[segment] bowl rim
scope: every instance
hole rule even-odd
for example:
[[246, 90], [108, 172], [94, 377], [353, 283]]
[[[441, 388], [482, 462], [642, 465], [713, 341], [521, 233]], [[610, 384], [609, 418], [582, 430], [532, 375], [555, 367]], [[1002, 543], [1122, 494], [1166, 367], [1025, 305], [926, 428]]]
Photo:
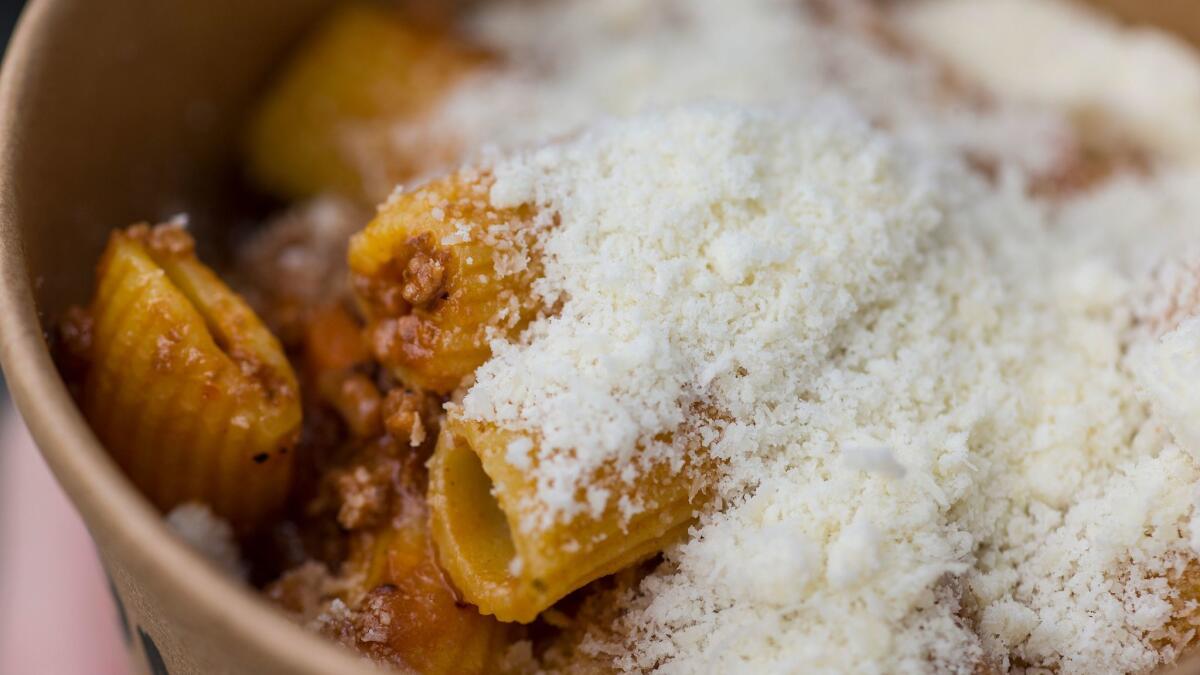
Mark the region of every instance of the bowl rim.
[[20, 129], [31, 122], [20, 105], [30, 90], [44, 84], [31, 76], [38, 54], [53, 47], [59, 26], [70, 17], [66, 0], [33, 0], [27, 5], [17, 23], [0, 69], [0, 318], [0, 361], [14, 402], [47, 464], [92, 532], [102, 530], [109, 548], [118, 550], [140, 570], [153, 570], [182, 606], [188, 607], [196, 620], [223, 627], [228, 633], [244, 635], [247, 648], [278, 664], [282, 672], [309, 673], [380, 673], [366, 661], [292, 622], [251, 587], [235, 582], [172, 533], [162, 516], [132, 485], [103, 449], [71, 397], [52, 360], [38, 314], [22, 242], [15, 189], [16, 164], [24, 139]]

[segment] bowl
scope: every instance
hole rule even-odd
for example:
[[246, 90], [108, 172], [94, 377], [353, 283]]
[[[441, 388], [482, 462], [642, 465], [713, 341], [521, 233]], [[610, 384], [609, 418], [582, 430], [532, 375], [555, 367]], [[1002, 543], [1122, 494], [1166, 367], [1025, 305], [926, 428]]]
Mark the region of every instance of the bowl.
[[0, 316], [0, 350], [12, 396], [51, 468], [82, 515], [108, 573], [137, 665], [150, 674], [193, 675], [226, 673], [311, 674], [378, 672], [364, 661], [295, 625], [249, 588], [228, 579], [178, 540], [99, 445], [57, 374], [46, 347], [45, 330], [67, 305], [87, 301], [94, 266], [110, 228], [187, 211], [201, 240], [211, 243], [237, 214], [234, 143], [243, 113], [292, 41], [330, 4], [329, 0], [104, 0], [33, 0], [20, 21], [0, 76]]
[[[334, 0], [32, 0], [20, 22], [0, 75], [0, 340], [0, 355], [11, 393], [49, 465], [84, 518], [110, 578], [134, 660], [145, 673], [180, 675], [236, 673], [311, 675], [376, 673], [374, 666], [291, 623], [250, 588], [230, 580], [172, 535], [159, 514], [135, 489], [101, 447], [69, 395], [47, 351], [46, 329], [69, 304], [87, 301], [95, 263], [111, 228], [186, 212], [206, 254], [219, 255], [221, 235], [239, 218], [235, 141], [245, 111], [292, 42]], [[1119, 16], [1157, 21], [1191, 38], [1200, 38], [1200, 14], [1188, 0], [1140, 3], [1136, 0], [1104, 0]], [[1187, 662], [1174, 672], [1200, 674], [1200, 662]]]

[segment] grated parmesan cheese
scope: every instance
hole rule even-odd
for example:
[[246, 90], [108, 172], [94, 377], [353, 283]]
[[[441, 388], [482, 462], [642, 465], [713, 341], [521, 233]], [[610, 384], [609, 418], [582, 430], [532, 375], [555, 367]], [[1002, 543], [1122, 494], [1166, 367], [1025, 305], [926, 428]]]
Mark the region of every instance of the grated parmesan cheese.
[[891, 449], [887, 447], [873, 446], [857, 446], [851, 445], [842, 447], [843, 463], [849, 467], [859, 470], [876, 473], [898, 479], [903, 478], [906, 472], [904, 466], [897, 461]]
[[[495, 179], [490, 198], [499, 207], [531, 203], [560, 222], [540, 236], [545, 274], [533, 291], [548, 311], [515, 342], [497, 341], [455, 413], [520, 432], [505, 458], [537, 481], [525, 529], [603, 511], [615, 495], [588, 482], [603, 467], [618, 466], [626, 481], [662, 463], [676, 470], [692, 460], [685, 445], [661, 439], [688, 424], [718, 465], [713, 505], [639, 586], [621, 594], [616, 622], [591, 628], [578, 649], [628, 672], [744, 672], [967, 673], [1045, 669], [1065, 674], [1145, 672], [1176, 658], [1171, 621], [1182, 599], [1171, 581], [1196, 562], [1199, 435], [1191, 426], [1198, 326], [1186, 269], [1163, 275], [1200, 230], [1194, 171], [1169, 163], [1192, 153], [1191, 54], [1048, 0], [929, 3], [898, 9], [906, 34], [994, 92], [997, 100], [969, 106], [927, 55], [888, 47], [848, 10], [826, 17], [806, 5], [778, 0], [624, 0], [602, 3], [568, 0], [555, 3], [498, 3], [475, 18], [477, 37], [505, 56], [504, 67], [461, 85], [422, 133], [444, 134], [479, 152]], [[1117, 176], [1089, 192], [1046, 199], [1027, 190], [1076, 147], [1072, 116], [1100, 106], [1140, 142], [1166, 155], [1149, 176]], [[1023, 71], [998, 71], [999, 40], [1016, 50]], [[622, 495], [618, 510], [628, 518], [646, 505]], [[987, 179], [971, 169], [981, 157], [998, 166]], [[1179, 90], [1142, 95], [1165, 82], [1182, 82]], [[1121, 74], [1111, 88], [1086, 73]], [[1079, 45], [1083, 58], [1061, 58], [1064, 45]], [[1094, 67], [1111, 57], [1130, 69]]]
[[1005, 668], [1021, 662], [1073, 672], [1138, 672], [1170, 657], [1147, 638], [1168, 623], [1173, 592], [1165, 581], [1188, 547], [1196, 468], [1190, 456], [1168, 443], [1144, 451], [1128, 442], [1154, 423], [1133, 394], [1136, 377], [1122, 349], [1133, 322], [1121, 248], [1097, 251], [1090, 240], [1077, 241], [1070, 219], [1089, 197], [1055, 211], [1027, 197], [1018, 184], [987, 185], [953, 159], [880, 135], [844, 103], [814, 102], [804, 108], [687, 106], [594, 125], [575, 140], [495, 162], [493, 200], [501, 205], [528, 201], [557, 214], [562, 223], [543, 237], [545, 275], [536, 292], [560, 312], [537, 323], [516, 344], [499, 343], [463, 398], [461, 413], [536, 436], [536, 446], [515, 448], [541, 486], [530, 527], [602, 509], [607, 493], [590, 490], [582, 503], [573, 496], [605, 462], [640, 468], [679, 460], [679, 449], [652, 440], [685, 422], [695, 401], [715, 406], [728, 422], [708, 420], [709, 453], [727, 466], [718, 482], [719, 504], [629, 600], [616, 634], [588, 643], [627, 670], [763, 672], [794, 668], [849, 672], [974, 672], [984, 657]]
[[811, 3], [782, 0], [646, 0], [526, 2], [510, 1], [484, 3], [467, 27], [471, 38], [500, 56], [500, 66], [482, 71], [455, 88], [423, 122], [398, 125], [391, 136], [401, 152], [439, 138], [437, 145], [457, 146], [466, 155], [531, 147], [572, 135], [605, 115], [625, 116], [676, 105], [716, 101], [761, 105], [802, 102], [835, 91], [850, 98], [871, 118], [910, 138], [935, 147], [951, 147], [1000, 164], [1017, 164], [1039, 173], [1055, 165], [1074, 144], [1073, 130], [1060, 117], [1024, 106], [998, 102], [984, 109], [946, 104], [955, 97], [940, 66], [871, 34], [874, 10], [859, 0], [830, 3], [824, 12]]
[[167, 523], [186, 543], [226, 573], [244, 581], [249, 573], [246, 564], [242, 559], [240, 549], [234, 537], [233, 530], [229, 523], [215, 514], [207, 504], [189, 502], [175, 507], [166, 516]]
[[[556, 318], [539, 324], [522, 345], [496, 344], [493, 359], [476, 372], [476, 383], [462, 400], [464, 415], [526, 429], [539, 438], [536, 472], [548, 518], [573, 515], [581, 506], [573, 495], [603, 463], [644, 467], [669, 459], [675, 449], [653, 439], [681, 425], [690, 406], [721, 386], [747, 387], [762, 370], [787, 367], [798, 377], [825, 357], [830, 334], [884, 288], [938, 221], [930, 180], [917, 160], [901, 155], [847, 111], [800, 114], [755, 112], [728, 107], [702, 107], [641, 117], [595, 128], [575, 143], [552, 147], [496, 164], [492, 201], [501, 207], [529, 201], [562, 216], [562, 223], [543, 242], [544, 275], [538, 286], [548, 307], [566, 299]], [[597, 512], [605, 507], [605, 494], [589, 494], [590, 509]], [[749, 410], [741, 399], [720, 408], [736, 415]], [[729, 257], [739, 258], [736, 273], [729, 271]], [[718, 360], [726, 364], [719, 374], [710, 367]]]
[[1200, 65], [1192, 49], [1175, 36], [1147, 29], [1129, 28], [1065, 0], [936, 0], [906, 4], [899, 14], [901, 22], [920, 45], [943, 58], [962, 73], [1008, 99], [1052, 105], [1082, 116], [1105, 118], [1153, 150], [1176, 159], [1191, 161], [1200, 158]]

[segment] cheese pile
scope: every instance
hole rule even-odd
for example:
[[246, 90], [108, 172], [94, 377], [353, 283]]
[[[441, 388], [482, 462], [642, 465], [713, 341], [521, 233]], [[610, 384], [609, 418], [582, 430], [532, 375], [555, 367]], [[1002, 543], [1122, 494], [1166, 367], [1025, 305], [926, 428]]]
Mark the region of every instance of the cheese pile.
[[[505, 425], [538, 441], [513, 444], [508, 454], [540, 484], [529, 529], [603, 507], [618, 496], [599, 490], [574, 500], [598, 466], [613, 462], [631, 479], [653, 463], [686, 461], [679, 448], [654, 439], [687, 423], [697, 427], [707, 455], [721, 461], [715, 499], [687, 540], [620, 602], [617, 625], [596, 627], [578, 648], [633, 672], [973, 672], [1043, 667], [1066, 673], [1142, 672], [1173, 658], [1191, 629], [1174, 619], [1192, 610], [1173, 583], [1196, 564], [1197, 428], [1200, 327], [1188, 274], [1200, 265], [1166, 262], [1200, 234], [1200, 205], [1193, 170], [1156, 163], [1149, 174], [1118, 177], [1088, 193], [1045, 198], [1028, 188], [1075, 147], [1069, 113], [1043, 101], [962, 105], [931, 62], [890, 49], [860, 21], [841, 22], [781, 0], [625, 0], [504, 6], [480, 18], [479, 27], [515, 65], [458, 91], [445, 110], [466, 144], [477, 144], [496, 180], [490, 198], [499, 207], [531, 202], [561, 222], [543, 237], [545, 275], [534, 291], [552, 312], [513, 343], [499, 342], [461, 401], [460, 415]], [[622, 513], [644, 508], [624, 495]], [[975, 172], [981, 156], [998, 170]]]
[[[579, 507], [574, 491], [607, 461], [634, 473], [679, 451], [653, 438], [683, 425], [692, 406], [716, 398], [720, 415], [749, 420], [763, 404], [780, 405], [828, 359], [833, 339], [865, 305], [895, 289], [898, 273], [941, 219], [933, 194], [937, 187], [918, 157], [903, 157], [845, 108], [822, 107], [795, 113], [723, 106], [683, 108], [600, 125], [573, 142], [497, 163], [491, 201], [500, 208], [531, 202], [563, 220], [542, 243], [546, 270], [537, 287], [546, 307], [564, 303], [552, 319], [538, 323], [519, 345], [496, 344], [494, 358], [479, 369], [462, 405], [467, 416], [517, 427], [533, 425], [537, 438], [540, 508], [569, 517]], [[736, 428], [725, 428], [718, 446], [754, 444]], [[603, 493], [587, 500], [598, 516], [607, 503]]]

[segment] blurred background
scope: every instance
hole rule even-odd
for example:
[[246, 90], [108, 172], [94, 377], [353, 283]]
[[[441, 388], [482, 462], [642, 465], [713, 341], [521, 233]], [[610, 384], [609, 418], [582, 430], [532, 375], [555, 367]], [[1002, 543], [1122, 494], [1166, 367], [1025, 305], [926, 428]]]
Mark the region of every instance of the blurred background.
[[[49, 472], [8, 399], [0, 379], [0, 675], [122, 675], [131, 671], [117, 614], [91, 540], [77, 514]], [[0, 43], [6, 45], [24, 2], [20, 0], [0, 0]]]

